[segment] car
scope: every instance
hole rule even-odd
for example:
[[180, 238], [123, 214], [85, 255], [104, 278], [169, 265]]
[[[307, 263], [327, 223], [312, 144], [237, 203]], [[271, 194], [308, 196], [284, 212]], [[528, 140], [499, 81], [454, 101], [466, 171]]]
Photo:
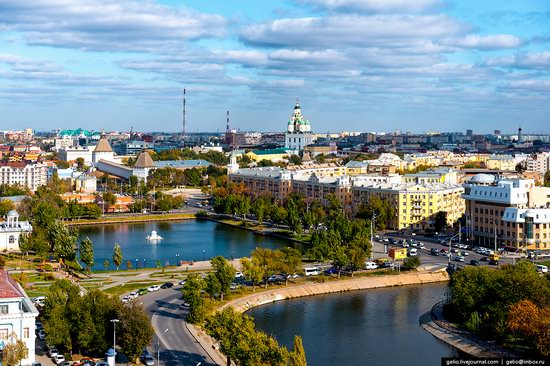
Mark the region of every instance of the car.
[[52, 358], [53, 362], [57, 365], [61, 365], [62, 363], [66, 361], [64, 356], [59, 354], [53, 357]]
[[409, 244], [405, 242], [402, 244], [403, 249], [404, 248], [409, 248]]
[[72, 364], [68, 361], [64, 361], [59, 364], [61, 366], [72, 366]]
[[395, 263], [387, 261], [389, 262], [385, 262], [383, 263], [378, 267], [383, 268], [393, 268]]
[[417, 247], [418, 245], [419, 244], [415, 241], [411, 241], [410, 246], [413, 247]]
[[537, 272], [542, 273], [548, 273], [548, 267], [545, 265], [537, 265], [536, 268]]
[[418, 247], [421, 249], [425, 249], [425, 247], [424, 243], [420, 242], [419, 241]]
[[236, 272], [234, 277], [237, 278], [244, 278], [244, 276], [243, 272]]
[[230, 285], [230, 290], [237, 290], [237, 289], [242, 287], [242, 285], [234, 282], [233, 281]]
[[48, 356], [52, 358], [58, 355], [59, 354], [59, 350], [58, 352], [57, 348], [50, 348], [48, 352]]
[[186, 281], [187, 280], [181, 280], [178, 284], [182, 286], [185, 285]]
[[469, 256], [469, 252], [465, 251], [462, 251], [460, 254], [463, 256]]
[[125, 296], [121, 299], [122, 303], [127, 303], [132, 299], [128, 296]]
[[463, 256], [459, 255], [457, 255], [453, 257], [453, 260], [456, 261], [460, 262], [464, 262], [464, 260], [465, 260]]
[[364, 269], [369, 270], [377, 269], [378, 267], [378, 265], [374, 262], [372, 262], [368, 261], [364, 263]]
[[286, 279], [284, 276], [275, 274], [269, 277], [267, 281], [269, 282], [267, 283], [277, 283], [275, 284], [285, 283]]
[[325, 270], [322, 272], [326, 275], [338, 274], [338, 269], [337, 269], [333, 267], [330, 268]]
[[175, 285], [171, 282], [168, 282], [163, 284], [159, 287], [162, 289], [166, 289], [171, 288]]
[[439, 252], [437, 248], [431, 248], [430, 251], [430, 255], [437, 256]]
[[304, 272], [306, 277], [311, 276], [316, 276], [321, 274], [321, 270], [319, 268], [315, 267], [307, 267], [309, 268], [304, 268]]
[[128, 296], [132, 299], [134, 299], [138, 297], [139, 295], [139, 293], [135, 291], [131, 292], [130, 292]]
[[138, 294], [140, 295], [144, 295], [147, 294], [148, 290], [146, 288], [142, 288], [138, 290]]
[[292, 274], [288, 274], [287, 276], [287, 279], [295, 279], [300, 277], [300, 275], [296, 273]]
[[470, 260], [469, 264], [473, 266], [479, 266], [480, 264], [481, 263], [477, 260], [471, 259], [473, 260]]
[[488, 258], [486, 257], [481, 257], [480, 260], [481, 261], [487, 262], [488, 260]]
[[146, 355], [142, 355], [141, 360], [145, 365], [150, 366], [154, 366], [155, 362], [154, 358], [151, 355], [147, 354]]
[[158, 291], [160, 290], [160, 286], [156, 285], [151, 285], [153, 286], [148, 287], [147, 291], [149, 292], [153, 292]]

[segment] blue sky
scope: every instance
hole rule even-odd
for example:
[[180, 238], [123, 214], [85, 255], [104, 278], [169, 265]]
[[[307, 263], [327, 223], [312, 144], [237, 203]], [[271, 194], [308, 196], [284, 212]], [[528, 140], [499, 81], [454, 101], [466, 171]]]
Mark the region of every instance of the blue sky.
[[545, 0], [476, 1], [414, 0], [233, 0], [229, 1], [197, 0], [28, 0], [22, 1], [0, 0], [0, 130], [30, 126], [40, 130], [79, 127], [95, 129], [177, 131], [181, 128], [181, 94], [184, 86], [188, 93], [188, 131], [223, 131], [225, 127], [225, 110], [231, 110], [232, 127], [243, 130], [282, 131], [297, 97], [314, 131], [464, 131], [471, 128], [480, 133], [499, 129], [506, 133], [514, 132], [520, 124], [527, 133], [550, 133], [550, 2]]

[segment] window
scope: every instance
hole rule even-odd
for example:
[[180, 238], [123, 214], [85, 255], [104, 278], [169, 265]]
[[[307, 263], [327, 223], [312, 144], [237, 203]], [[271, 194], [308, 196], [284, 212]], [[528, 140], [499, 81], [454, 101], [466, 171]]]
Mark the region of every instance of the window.
[[0, 314], [8, 314], [8, 310], [9, 311], [8, 305], [0, 305]]
[[12, 244], [15, 242], [15, 237], [12, 235], [10, 235], [9, 238], [9, 243]]
[[29, 337], [29, 328], [27, 327], [23, 329], [23, 337], [24, 339], [28, 339]]
[[0, 339], [5, 340], [7, 340], [8, 336], [8, 329], [0, 329]]

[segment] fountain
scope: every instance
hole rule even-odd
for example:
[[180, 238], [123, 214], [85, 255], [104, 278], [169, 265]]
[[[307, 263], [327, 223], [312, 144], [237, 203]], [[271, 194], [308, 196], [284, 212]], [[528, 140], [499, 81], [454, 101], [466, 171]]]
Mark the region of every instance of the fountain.
[[157, 231], [153, 230], [150, 235], [146, 236], [146, 239], [149, 240], [154, 241], [158, 240], [162, 240], [163, 238], [157, 234]]

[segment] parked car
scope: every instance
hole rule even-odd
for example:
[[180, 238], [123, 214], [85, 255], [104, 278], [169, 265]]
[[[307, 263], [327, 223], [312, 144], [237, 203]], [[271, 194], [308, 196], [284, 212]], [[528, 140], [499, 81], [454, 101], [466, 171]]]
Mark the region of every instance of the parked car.
[[139, 295], [139, 293], [135, 291], [131, 292], [130, 292], [128, 296], [132, 299], [134, 299], [138, 297]]
[[171, 282], [168, 282], [163, 284], [159, 287], [162, 289], [166, 289], [171, 288], [175, 285]]
[[380, 268], [390, 268], [394, 267], [394, 264], [395, 263], [387, 261], [389, 262], [385, 262], [378, 267]]
[[237, 289], [242, 287], [242, 285], [234, 282], [233, 281], [230, 285], [230, 290], [237, 290]]
[[277, 275], [273, 275], [268, 278], [268, 283], [277, 283], [275, 284], [285, 283], [286, 279], [283, 275], [279, 275], [275, 274]]
[[315, 267], [309, 267], [304, 269], [305, 275], [306, 276], [315, 276], [320, 275], [321, 272], [319, 268]]
[[465, 251], [462, 251], [460, 254], [463, 256], [469, 256], [469, 252]]
[[324, 274], [328, 275], [337, 274], [338, 274], [338, 269], [337, 269], [333, 267], [330, 268], [326, 270], [324, 270]]
[[59, 354], [59, 350], [58, 352], [57, 348], [50, 348], [48, 352], [48, 356], [52, 358], [58, 355]]
[[122, 303], [127, 303], [132, 299], [128, 296], [125, 296], [121, 299]]
[[371, 270], [379, 268], [377, 267], [379, 266], [375, 263], [369, 261], [364, 263], [364, 268], [367, 270]]
[[154, 359], [151, 355], [147, 354], [146, 355], [142, 355], [141, 361], [146, 365], [149, 366], [154, 366], [155, 363]]
[[425, 246], [423, 242], [419, 242], [418, 247], [421, 249], [425, 249]]
[[160, 290], [160, 286], [156, 285], [151, 285], [153, 286], [148, 287], [147, 291], [149, 292], [153, 292], [158, 291]]
[[439, 252], [437, 248], [431, 248], [430, 251], [430, 255], [437, 256]]
[[244, 274], [242, 272], [238, 271], [239, 272], [236, 272], [234, 277], [237, 278], [244, 278]]
[[408, 251], [407, 255], [410, 257], [412, 257], [417, 256], [418, 252], [416, 248], [410, 248]]
[[545, 265], [538, 265], [536, 266], [537, 272], [542, 273], [548, 273], [548, 267]]
[[464, 257], [460, 255], [457, 255], [452, 258], [454, 261], [463, 262], [464, 262]]
[[183, 286], [186, 282], [186, 280], [181, 280], [178, 284], [181, 286]]
[[476, 260], [472, 259], [473, 260], [470, 260], [469, 264], [473, 266], [479, 266], [480, 264], [480, 262]]
[[64, 356], [59, 354], [53, 357], [52, 358], [53, 362], [57, 365], [59, 365], [66, 361]]
[[144, 295], [148, 293], [148, 290], [145, 288], [140, 289], [138, 291], [138, 295]]

